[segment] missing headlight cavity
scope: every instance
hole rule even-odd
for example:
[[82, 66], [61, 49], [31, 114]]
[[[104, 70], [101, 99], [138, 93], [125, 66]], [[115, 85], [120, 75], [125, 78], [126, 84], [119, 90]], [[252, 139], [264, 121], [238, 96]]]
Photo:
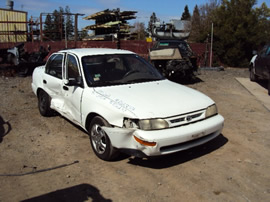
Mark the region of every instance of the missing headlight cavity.
[[138, 120], [134, 120], [136, 119], [132, 120], [127, 118], [124, 118], [123, 124], [123, 128], [138, 128], [137, 121], [138, 123]]

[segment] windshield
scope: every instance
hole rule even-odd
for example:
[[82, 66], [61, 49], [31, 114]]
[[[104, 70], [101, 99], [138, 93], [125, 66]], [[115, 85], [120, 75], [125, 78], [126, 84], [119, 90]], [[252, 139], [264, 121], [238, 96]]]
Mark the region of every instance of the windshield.
[[105, 55], [89, 56], [85, 56], [82, 58], [82, 62], [86, 80], [89, 86], [103, 86], [124, 84], [137, 83], [142, 82], [155, 81], [165, 79], [152, 65], [147, 62], [142, 58], [134, 54], [115, 54], [113, 55]]
[[160, 41], [160, 42], [156, 44], [156, 49], [160, 49], [175, 48], [179, 48], [180, 52], [181, 53], [183, 57], [190, 57], [192, 55], [192, 51], [189, 45], [184, 41]]

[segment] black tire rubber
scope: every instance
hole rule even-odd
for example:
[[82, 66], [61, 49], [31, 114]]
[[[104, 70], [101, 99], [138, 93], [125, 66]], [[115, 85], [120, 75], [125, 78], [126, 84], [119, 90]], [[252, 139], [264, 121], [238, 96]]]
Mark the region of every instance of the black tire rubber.
[[268, 80], [268, 95], [270, 95], [270, 77]]
[[258, 82], [258, 77], [257, 76], [254, 72], [254, 67], [252, 67], [254, 66], [250, 67], [250, 81], [256, 82], [257, 80]]
[[[100, 127], [105, 126], [110, 127], [110, 124], [102, 118], [99, 116], [97, 116], [93, 118], [88, 129], [88, 131], [90, 138], [90, 142], [93, 150], [97, 157], [103, 160], [108, 161], [114, 160], [114, 159], [118, 157], [119, 153], [111, 144], [111, 142], [108, 136], [104, 130]], [[98, 134], [96, 133], [94, 132], [98, 132]], [[102, 138], [101, 136], [100, 134], [102, 134]], [[104, 146], [105, 144], [105, 148], [103, 148]], [[99, 143], [102, 142], [102, 144]]]
[[45, 91], [41, 90], [38, 95], [38, 106], [40, 114], [45, 117], [48, 117], [52, 115], [53, 111], [50, 107], [50, 101], [51, 103], [50, 99], [51, 100], [49, 96]]

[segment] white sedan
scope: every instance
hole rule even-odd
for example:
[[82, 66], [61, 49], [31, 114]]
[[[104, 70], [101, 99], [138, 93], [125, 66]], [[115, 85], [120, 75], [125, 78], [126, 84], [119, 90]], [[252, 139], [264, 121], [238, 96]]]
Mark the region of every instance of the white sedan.
[[139, 157], [155, 156], [168, 154], [191, 148], [205, 143], [218, 136], [222, 131], [224, 120], [222, 116], [218, 114], [217, 107], [213, 100], [200, 92], [165, 79], [154, 67], [139, 56], [130, 51], [110, 49], [72, 49], [57, 52], [51, 55], [46, 64], [35, 69], [33, 73], [32, 84], [33, 92], [37, 95], [39, 110], [42, 116], [51, 116], [54, 110], [81, 127], [89, 133], [92, 149], [99, 158], [105, 160], [113, 160], [120, 151]]

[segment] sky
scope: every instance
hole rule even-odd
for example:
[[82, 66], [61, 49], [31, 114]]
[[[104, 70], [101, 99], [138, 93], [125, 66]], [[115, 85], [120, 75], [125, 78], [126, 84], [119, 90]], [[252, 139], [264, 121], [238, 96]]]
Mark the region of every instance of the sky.
[[[14, 0], [14, 10], [20, 10], [28, 12], [28, 18], [32, 17], [39, 17], [41, 13], [52, 13], [55, 9], [59, 11], [59, 7], [64, 7], [69, 6], [71, 13], [75, 13], [86, 14], [79, 18], [78, 25], [79, 29], [84, 27], [96, 23], [92, 20], [83, 20], [82, 18], [100, 11], [107, 9], [111, 9], [120, 8], [121, 11], [137, 11], [136, 18], [135, 22], [141, 22], [145, 23], [146, 28], [152, 12], [155, 12], [157, 17], [162, 21], [167, 22], [171, 19], [180, 19], [185, 7], [187, 4], [191, 15], [196, 4], [199, 6], [209, 2], [209, 0], [185, 0], [187, 1], [179, 0]], [[257, 4], [258, 8], [263, 2], [266, 2], [267, 6], [270, 7], [270, 0], [257, 0]], [[6, 4], [6, 0], [0, 0], [0, 8], [7, 8]]]

